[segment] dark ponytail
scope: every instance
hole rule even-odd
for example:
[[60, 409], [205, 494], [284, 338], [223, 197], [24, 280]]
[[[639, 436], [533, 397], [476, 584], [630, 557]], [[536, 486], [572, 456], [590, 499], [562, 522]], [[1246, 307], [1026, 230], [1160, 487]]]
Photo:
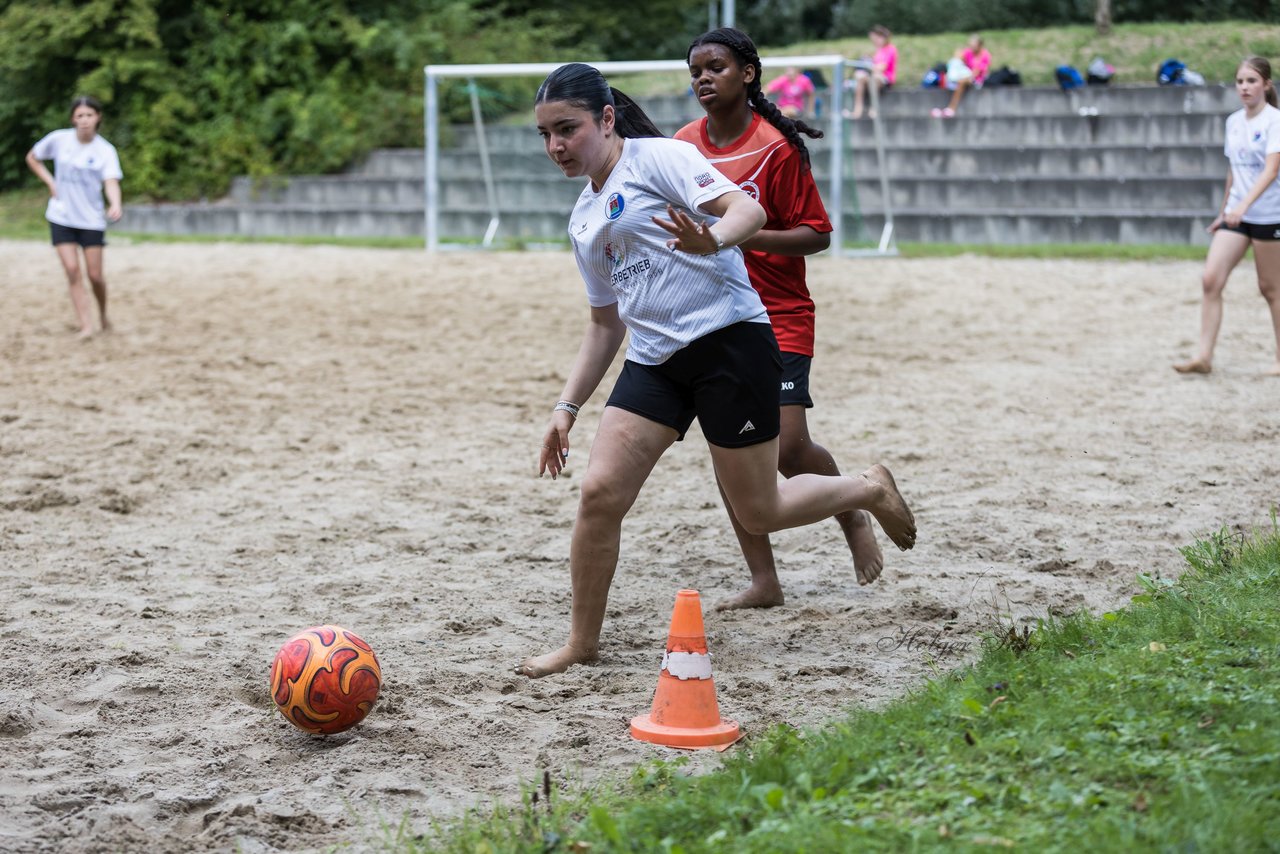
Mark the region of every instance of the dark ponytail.
[[534, 103], [565, 102], [590, 112], [596, 122], [600, 123], [605, 105], [614, 107], [615, 117], [614, 130], [623, 138], [660, 137], [664, 136], [639, 105], [627, 95], [609, 85], [599, 70], [585, 63], [569, 63], [555, 70], [541, 84]]
[[1277, 102], [1277, 92], [1272, 77], [1272, 69], [1269, 61], [1264, 57], [1253, 55], [1242, 60], [1241, 65], [1247, 65], [1261, 77], [1266, 85], [1265, 96], [1267, 103], [1274, 107], [1280, 106]]
[[764, 95], [761, 85], [763, 69], [756, 47], [750, 37], [740, 30], [725, 27], [707, 32], [695, 39], [686, 54], [686, 62], [695, 48], [708, 44], [718, 44], [728, 48], [743, 67], [753, 67], [756, 72], [755, 78], [748, 86], [747, 92], [748, 106], [772, 125], [799, 151], [805, 168], [810, 168], [810, 155], [800, 133], [815, 139], [824, 137], [823, 132], [801, 121], [787, 117]]

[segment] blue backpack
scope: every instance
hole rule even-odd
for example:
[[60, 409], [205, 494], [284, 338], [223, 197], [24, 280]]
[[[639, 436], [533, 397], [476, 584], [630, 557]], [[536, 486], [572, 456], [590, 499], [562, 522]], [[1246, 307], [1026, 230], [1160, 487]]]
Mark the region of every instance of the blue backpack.
[[1176, 59], [1171, 58], [1166, 60], [1159, 66], [1157, 74], [1157, 82], [1161, 85], [1187, 85], [1184, 75], [1187, 67], [1184, 63]]
[[1082, 87], [1086, 84], [1084, 78], [1079, 70], [1069, 65], [1060, 65], [1055, 70], [1055, 76], [1060, 87], [1064, 91], [1076, 88]]

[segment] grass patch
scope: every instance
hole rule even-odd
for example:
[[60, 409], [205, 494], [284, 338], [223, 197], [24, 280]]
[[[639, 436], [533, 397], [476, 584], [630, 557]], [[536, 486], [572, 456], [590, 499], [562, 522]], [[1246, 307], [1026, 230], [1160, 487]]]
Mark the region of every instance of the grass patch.
[[27, 188], [0, 193], [0, 238], [19, 239], [49, 239], [49, 226], [44, 216], [49, 197], [47, 189], [42, 184], [37, 188]]
[[411, 839], [389, 832], [388, 846], [401, 851], [884, 851], [985, 848], [1225, 851], [1273, 850], [1280, 835], [1280, 536], [1273, 511], [1272, 530], [1248, 539], [1225, 529], [1183, 550], [1188, 570], [1177, 580], [1141, 574], [1142, 593], [1116, 613], [1043, 620], [1032, 630], [1007, 626], [988, 637], [977, 664], [929, 683], [881, 712], [863, 711], [814, 733], [776, 726], [727, 759], [723, 771], [692, 779], [681, 773], [681, 760], [646, 764], [621, 786], [568, 794], [554, 803], [549, 779], [516, 807], [446, 825], [434, 839]]

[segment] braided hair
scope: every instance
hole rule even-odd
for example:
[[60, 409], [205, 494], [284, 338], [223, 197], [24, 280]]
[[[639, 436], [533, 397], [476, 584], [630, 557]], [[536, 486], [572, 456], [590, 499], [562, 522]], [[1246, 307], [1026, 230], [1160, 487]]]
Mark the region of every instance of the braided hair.
[[569, 63], [554, 70], [542, 83], [535, 98], [535, 104], [562, 101], [589, 112], [597, 123], [601, 122], [604, 105], [614, 106], [615, 114], [614, 130], [623, 138], [660, 137], [664, 135], [636, 102], [620, 91], [611, 87], [598, 69], [583, 63]]
[[801, 134], [816, 139], [824, 137], [824, 133], [802, 121], [784, 116], [779, 108], [766, 97], [761, 86], [762, 64], [755, 45], [747, 34], [734, 28], [725, 27], [706, 32], [693, 41], [686, 55], [687, 62], [694, 49], [707, 44], [718, 44], [728, 48], [743, 67], [752, 67], [756, 70], [755, 78], [748, 86], [747, 92], [748, 106], [772, 125], [799, 151], [805, 168], [810, 168], [810, 156]]

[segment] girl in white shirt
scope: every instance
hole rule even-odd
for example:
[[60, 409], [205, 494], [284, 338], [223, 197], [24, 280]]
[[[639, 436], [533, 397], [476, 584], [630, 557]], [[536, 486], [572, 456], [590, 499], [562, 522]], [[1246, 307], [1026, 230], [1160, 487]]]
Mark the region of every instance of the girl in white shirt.
[[[27, 165], [48, 187], [50, 195], [45, 217], [50, 223], [51, 239], [66, 274], [70, 295], [80, 326], [79, 338], [91, 337], [95, 331], [90, 300], [81, 280], [78, 246], [83, 252], [85, 268], [97, 302], [102, 331], [112, 329], [107, 314], [107, 287], [103, 269], [103, 254], [107, 221], [116, 222], [122, 217], [120, 181], [123, 176], [115, 148], [97, 133], [102, 117], [102, 104], [92, 97], [79, 97], [71, 104], [72, 127], [51, 132], [34, 145], [26, 156]], [[44, 164], [45, 159], [54, 161], [55, 171], [52, 175]], [[104, 212], [103, 204], [104, 191], [109, 202]]]
[[535, 103], [537, 126], [549, 156], [568, 178], [589, 178], [571, 216], [569, 233], [591, 310], [586, 333], [543, 438], [538, 471], [556, 477], [568, 462], [570, 434], [579, 409], [596, 389], [629, 331], [627, 358], [600, 420], [583, 481], [570, 551], [571, 625], [567, 644], [553, 652], [526, 660], [516, 671], [535, 679], [596, 659], [608, 592], [617, 563], [622, 520], [661, 455], [698, 418], [726, 499], [743, 527], [757, 534], [813, 523], [847, 510], [868, 509], [900, 548], [911, 549], [916, 537], [915, 521], [887, 469], [877, 465], [857, 477], [802, 475], [777, 483], [780, 357], [766, 312], [747, 275], [741, 252], [736, 247], [762, 227], [766, 214], [754, 200], [711, 166], [691, 144], [664, 138], [637, 104], [610, 86], [597, 69], [577, 62], [557, 69], [541, 85]]
[[1280, 114], [1269, 61], [1254, 55], [1244, 60], [1237, 69], [1236, 88], [1244, 107], [1227, 118], [1224, 150], [1229, 162], [1221, 211], [1208, 229], [1213, 235], [1202, 277], [1203, 294], [1199, 351], [1195, 358], [1173, 365], [1176, 371], [1187, 374], [1211, 373], [1213, 353], [1223, 314], [1223, 294], [1229, 275], [1249, 249], [1253, 248], [1259, 288], [1269, 307], [1276, 341], [1276, 359], [1265, 374], [1280, 377], [1280, 182]]

